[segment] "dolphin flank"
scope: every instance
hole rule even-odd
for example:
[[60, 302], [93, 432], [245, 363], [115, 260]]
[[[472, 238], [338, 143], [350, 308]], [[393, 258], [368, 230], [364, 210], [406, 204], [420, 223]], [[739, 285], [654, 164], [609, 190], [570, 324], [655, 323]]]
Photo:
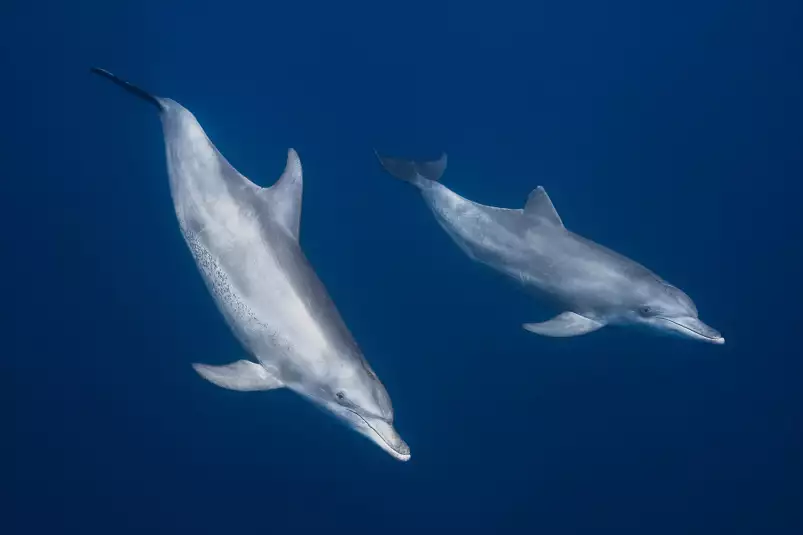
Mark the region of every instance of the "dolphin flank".
[[469, 257], [502, 273], [520, 283], [528, 290], [548, 299], [563, 311], [549, 321], [522, 325], [527, 330], [544, 336], [563, 337], [577, 336], [597, 330], [606, 325], [631, 325], [647, 327], [654, 331], [717, 344], [724, 344], [723, 335], [699, 320], [696, 306], [686, 294], [636, 262], [566, 229], [561, 219], [543, 187], [539, 186], [531, 192], [523, 209], [509, 209], [484, 205], [463, 198], [439, 182], [448, 165], [445, 153], [436, 161], [411, 161], [376, 154], [387, 173], [416, 186], [439, 224]]
[[230, 329], [254, 360], [240, 360], [224, 366], [193, 364], [194, 369], [204, 378], [221, 387], [242, 391], [270, 390], [285, 387], [306, 398], [381, 447], [396, 459], [407, 461], [411, 451], [394, 428], [394, 413], [389, 395], [362, 354], [325, 289], [301, 249], [298, 239], [302, 201], [302, 167], [297, 153], [290, 148], [283, 174], [271, 187], [261, 188], [235, 170], [214, 146], [192, 113], [173, 100], [156, 97], [104, 70], [93, 67], [92, 72], [106, 78], [158, 108], [163, 128], [170, 189], [180, 229], [207, 287]]

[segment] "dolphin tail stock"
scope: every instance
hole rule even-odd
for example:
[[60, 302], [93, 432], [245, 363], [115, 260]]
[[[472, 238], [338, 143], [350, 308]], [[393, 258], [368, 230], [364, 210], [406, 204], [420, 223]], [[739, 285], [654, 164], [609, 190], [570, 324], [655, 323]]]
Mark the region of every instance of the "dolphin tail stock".
[[160, 112], [164, 110], [164, 107], [160, 100], [151, 94], [140, 88], [120, 78], [107, 70], [96, 67], [91, 67], [89, 71], [110, 80], [127, 91], [155, 106]]
[[430, 161], [419, 161], [407, 160], [381, 155], [375, 150], [375, 154], [383, 167], [388, 173], [396, 178], [413, 184], [419, 187], [428, 182], [438, 182], [441, 178], [447, 167], [447, 156], [444, 152], [439, 159]]

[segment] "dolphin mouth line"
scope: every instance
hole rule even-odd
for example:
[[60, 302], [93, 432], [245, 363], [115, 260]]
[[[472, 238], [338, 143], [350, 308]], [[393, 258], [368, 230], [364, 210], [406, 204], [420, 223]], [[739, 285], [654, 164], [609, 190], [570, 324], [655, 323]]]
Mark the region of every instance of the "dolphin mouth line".
[[685, 325], [683, 325], [667, 317], [659, 316], [659, 318], [674, 324], [688, 331], [708, 340], [715, 341], [719, 340], [723, 337], [721, 335], [717, 337], [709, 336], [694, 329]]
[[376, 435], [380, 437], [385, 444], [401, 458], [405, 459], [409, 458], [409, 454], [405, 454], [400, 451], [386, 440], [383, 435], [376, 430], [367, 420], [355, 411], [347, 407], [347, 411], [348, 410], [360, 418]]

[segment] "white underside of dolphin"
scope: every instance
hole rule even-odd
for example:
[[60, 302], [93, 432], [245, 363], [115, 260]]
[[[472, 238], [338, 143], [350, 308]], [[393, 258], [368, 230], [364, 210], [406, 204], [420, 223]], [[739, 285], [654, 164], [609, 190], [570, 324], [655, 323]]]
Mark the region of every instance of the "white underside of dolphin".
[[483, 205], [462, 197], [439, 182], [447, 166], [446, 154], [436, 161], [409, 161], [377, 154], [381, 164], [390, 174], [416, 186], [440, 225], [460, 248], [471, 258], [504, 274], [564, 310], [553, 319], [539, 323], [526, 323], [522, 326], [530, 332], [551, 337], [570, 337], [593, 332], [607, 325], [638, 325], [655, 331], [718, 344], [724, 343], [724, 338], [718, 332], [699, 320], [696, 307], [687, 295], [638, 263], [567, 230], [543, 187], [533, 189], [523, 209], [510, 209]]
[[291, 389], [366, 437], [400, 461], [410, 459], [410, 450], [394, 428], [394, 413], [389, 396], [357, 346], [324, 287], [307, 260], [298, 242], [302, 201], [302, 167], [296, 151], [289, 149], [285, 171], [274, 185], [263, 189], [235, 170], [216, 149], [192, 113], [173, 100], [155, 97], [101, 69], [92, 71], [107, 78], [155, 106], [162, 121], [171, 194], [180, 228], [206, 285], [229, 327], [253, 360], [240, 360], [224, 366], [194, 364], [195, 370], [207, 380], [222, 387], [240, 391], [260, 391], [282, 388]]

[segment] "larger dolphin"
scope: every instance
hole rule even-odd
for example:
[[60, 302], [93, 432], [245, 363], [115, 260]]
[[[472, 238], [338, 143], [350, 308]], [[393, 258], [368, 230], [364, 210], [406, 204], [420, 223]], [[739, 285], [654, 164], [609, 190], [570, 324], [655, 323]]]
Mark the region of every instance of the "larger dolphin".
[[564, 312], [545, 322], [523, 324], [525, 330], [545, 336], [566, 337], [585, 334], [609, 325], [638, 325], [662, 332], [717, 344], [724, 344], [724, 337], [701, 321], [694, 303], [684, 292], [668, 283], [640, 264], [594, 242], [567, 230], [544, 189], [540, 186], [531, 192], [523, 209], [508, 209], [478, 204], [460, 196], [439, 182], [447, 163], [446, 153], [437, 161], [410, 161], [376, 154], [382, 165], [390, 174], [417, 187], [439, 223], [463, 251], [474, 260], [487, 265], [519, 282], [528, 289], [548, 298]]
[[204, 378], [221, 387], [242, 391], [268, 390], [286, 387], [320, 406], [403, 462], [410, 458], [410, 449], [393, 427], [394, 413], [388, 393], [368, 364], [299, 245], [299, 230], [302, 201], [302, 168], [296, 152], [290, 148], [284, 172], [272, 187], [261, 188], [236, 171], [216, 149], [192, 113], [171, 99], [155, 97], [104, 70], [94, 68], [93, 72], [109, 79], [152, 104], [159, 112], [163, 127], [171, 194], [181, 231], [208, 289], [232, 331], [254, 360], [241, 360], [221, 367], [194, 363], [195, 370]]

